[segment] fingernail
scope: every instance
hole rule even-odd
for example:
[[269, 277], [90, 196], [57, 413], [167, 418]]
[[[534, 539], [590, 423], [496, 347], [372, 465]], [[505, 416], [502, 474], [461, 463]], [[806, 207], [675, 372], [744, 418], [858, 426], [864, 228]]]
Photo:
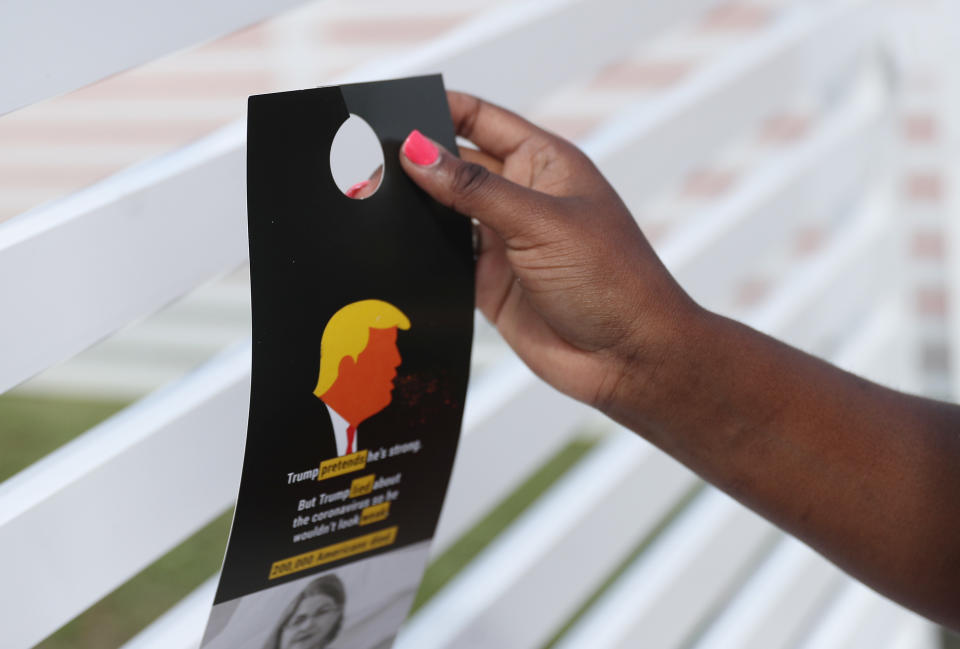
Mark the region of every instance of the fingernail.
[[345, 193], [347, 197], [351, 198], [355, 198], [358, 192], [369, 184], [370, 180], [365, 180], [357, 183], [349, 188]]
[[405, 156], [412, 162], [421, 166], [427, 166], [432, 164], [439, 158], [439, 152], [436, 146], [430, 140], [425, 137], [417, 130], [413, 130], [406, 139], [403, 145], [402, 150]]

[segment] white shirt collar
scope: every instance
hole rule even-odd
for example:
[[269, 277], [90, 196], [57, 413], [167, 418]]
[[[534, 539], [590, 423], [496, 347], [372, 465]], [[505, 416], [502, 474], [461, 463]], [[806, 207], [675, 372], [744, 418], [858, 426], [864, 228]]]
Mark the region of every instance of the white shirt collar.
[[[338, 413], [331, 407], [325, 403], [325, 405], [330, 416], [333, 427], [338, 456], [342, 456], [346, 453], [347, 445], [347, 430], [349, 423]], [[354, 451], [359, 450], [359, 436], [357, 431], [354, 436]]]

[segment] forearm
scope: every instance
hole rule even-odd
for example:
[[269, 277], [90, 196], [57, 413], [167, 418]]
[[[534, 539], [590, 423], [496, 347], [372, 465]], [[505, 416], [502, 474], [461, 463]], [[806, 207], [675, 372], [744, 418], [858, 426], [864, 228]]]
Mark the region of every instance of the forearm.
[[635, 372], [627, 374], [607, 408], [608, 414], [639, 433], [725, 491], [806, 542], [869, 585], [945, 623], [960, 626], [960, 450], [960, 408], [898, 393], [851, 375], [730, 320], [697, 310], [672, 341], [665, 344]]
[[448, 98], [458, 133], [483, 149], [483, 157], [468, 163], [414, 137], [435, 155], [400, 158], [410, 178], [437, 200], [478, 221], [481, 245], [477, 265], [477, 305], [534, 372], [563, 392], [597, 406], [670, 453], [709, 480], [813, 546], [864, 581], [932, 617], [960, 626], [960, 409], [899, 394], [861, 380], [733, 322], [706, 313], [690, 301], [657, 258], [629, 211], [589, 159], [569, 144], [504, 109], [452, 92]]

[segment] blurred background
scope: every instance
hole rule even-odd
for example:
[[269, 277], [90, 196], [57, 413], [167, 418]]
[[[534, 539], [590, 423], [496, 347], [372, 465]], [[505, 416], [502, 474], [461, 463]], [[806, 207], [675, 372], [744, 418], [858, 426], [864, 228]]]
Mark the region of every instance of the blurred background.
[[[873, 332], [859, 304], [880, 305], [892, 336], [865, 368], [895, 387], [941, 399], [960, 398], [955, 372], [960, 359], [958, 183], [960, 179], [960, 79], [954, 65], [960, 52], [960, 15], [955, 0], [884, 0], [844, 3], [866, 11], [880, 37], [855, 56], [840, 55], [867, 19], [836, 17], [836, 28], [800, 45], [807, 23], [835, 4], [824, 0], [706, 1], [587, 73], [575, 69], [529, 102], [496, 91], [536, 73], [540, 61], [590, 48], [601, 35], [529, 51], [492, 82], [482, 68], [448, 78], [448, 87], [484, 93], [586, 148], [628, 202], [647, 236], [695, 297], [709, 307], [771, 330], [828, 359]], [[421, 55], [457, 39], [479, 38], [515, 12], [551, 11], [558, 2], [314, 0], [262, 22], [0, 117], [0, 221], [23, 222], [122, 171], [164, 164], [180, 150], [243, 119], [247, 95], [376, 77], [382, 63]], [[180, 381], [215, 356], [249, 338], [248, 270], [243, 266], [227, 268], [174, 301], [0, 394], [0, 481], [6, 480], [145, 396]], [[41, 643], [42, 648], [117, 648], [217, 572], [226, 541], [231, 513], [227, 510]], [[460, 532], [431, 565], [416, 607], [420, 610], [491, 546], [612, 434], [610, 423], [585, 417], [573, 434]], [[857, 282], [843, 283], [806, 316], [799, 298], [824, 259], [856, 247], [872, 264]], [[588, 591], [563, 624], [535, 646], [562, 646], [564, 632], [575, 627], [654, 541], [661, 529], [650, 532]], [[728, 646], [710, 639], [747, 578], [743, 576], [689, 625], [675, 645], [638, 643], [630, 646]], [[472, 382], [479, 386], [512, 356], [495, 332], [478, 319]], [[837, 585], [823, 592], [785, 647], [818, 647], [816, 620], [845, 596]], [[755, 203], [767, 206], [754, 227], [734, 240], [721, 239], [726, 216]], [[646, 129], [644, 166], [629, 166], [617, 142]], [[682, 107], [712, 85], [731, 89], [730, 99], [688, 113]], [[900, 646], [960, 647], [958, 641], [931, 627]], [[711, 122], [758, 107], [742, 128], [714, 137]], [[772, 60], [771, 73], [739, 89], [737, 69]], [[882, 225], [878, 238], [844, 239], [846, 228], [865, 211], [864, 229]], [[691, 255], [718, 260], [695, 268], [686, 261]], [[704, 236], [716, 237], [716, 246], [697, 247]], [[823, 160], [844, 161], [817, 174]], [[791, 193], [784, 188], [801, 176], [804, 184]], [[771, 324], [797, 312], [782, 330]], [[658, 141], [655, 134], [668, 131], [676, 140]], [[696, 495], [674, 503], [680, 512]], [[744, 262], [728, 267], [724, 253]], [[31, 282], [26, 275], [0, 283]], [[695, 143], [714, 138], [702, 152]], [[860, 630], [876, 624], [866, 616]]]

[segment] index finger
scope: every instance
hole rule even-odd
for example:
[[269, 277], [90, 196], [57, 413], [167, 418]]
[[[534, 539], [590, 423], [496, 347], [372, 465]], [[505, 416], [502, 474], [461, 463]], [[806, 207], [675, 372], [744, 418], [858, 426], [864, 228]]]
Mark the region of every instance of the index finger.
[[543, 130], [511, 111], [487, 102], [469, 94], [448, 90], [447, 96], [451, 114], [457, 134], [471, 141], [484, 151], [502, 160], [515, 151], [526, 142], [532, 139], [544, 141], [555, 139], [553, 135]]

